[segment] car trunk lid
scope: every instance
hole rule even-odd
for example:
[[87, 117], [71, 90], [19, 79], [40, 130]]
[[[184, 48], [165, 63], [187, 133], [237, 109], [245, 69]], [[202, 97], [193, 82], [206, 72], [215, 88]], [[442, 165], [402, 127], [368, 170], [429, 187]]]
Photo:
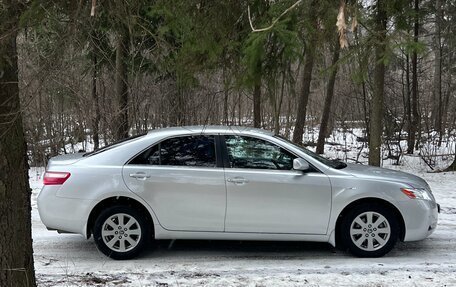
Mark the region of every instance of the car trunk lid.
[[68, 154], [56, 156], [51, 158], [48, 163], [48, 169], [51, 167], [55, 166], [59, 166], [70, 165], [75, 163], [82, 159], [83, 159], [83, 157], [84, 153], [76, 153], [74, 154]]

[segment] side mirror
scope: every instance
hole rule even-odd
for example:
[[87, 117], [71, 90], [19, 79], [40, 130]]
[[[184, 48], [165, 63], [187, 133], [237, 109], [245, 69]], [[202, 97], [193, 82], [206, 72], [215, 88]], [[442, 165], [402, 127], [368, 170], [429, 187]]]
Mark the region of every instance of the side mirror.
[[295, 170], [306, 171], [310, 169], [308, 162], [301, 158], [297, 158], [293, 160], [293, 169]]

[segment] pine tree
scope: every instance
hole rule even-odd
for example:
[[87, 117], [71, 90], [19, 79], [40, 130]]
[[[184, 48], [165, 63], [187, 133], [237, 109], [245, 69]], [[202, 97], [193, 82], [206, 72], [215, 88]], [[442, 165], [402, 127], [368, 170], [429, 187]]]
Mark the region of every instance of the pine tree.
[[36, 286], [35, 279], [31, 233], [31, 194], [28, 179], [28, 167], [19, 95], [18, 72], [18, 60], [16, 39], [18, 34], [20, 16], [26, 5], [22, 1], [2, 0], [0, 4], [1, 8], [0, 13], [0, 126], [0, 286]]

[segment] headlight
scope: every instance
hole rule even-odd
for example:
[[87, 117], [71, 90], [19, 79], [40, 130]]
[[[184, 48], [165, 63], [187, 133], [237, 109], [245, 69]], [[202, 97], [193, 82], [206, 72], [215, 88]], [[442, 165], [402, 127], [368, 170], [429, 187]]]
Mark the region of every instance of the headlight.
[[410, 198], [413, 199], [419, 199], [428, 200], [432, 201], [433, 200], [428, 191], [424, 188], [401, 188], [401, 191]]

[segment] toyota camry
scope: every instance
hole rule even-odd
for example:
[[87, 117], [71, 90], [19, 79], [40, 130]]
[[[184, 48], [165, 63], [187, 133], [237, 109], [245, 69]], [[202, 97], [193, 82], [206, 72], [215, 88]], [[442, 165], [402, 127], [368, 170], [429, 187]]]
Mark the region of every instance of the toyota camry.
[[114, 259], [127, 259], [135, 257], [148, 245], [159, 239], [246, 240], [317, 241], [344, 248], [359, 257], [379, 257], [389, 252], [398, 240], [405, 241], [423, 240], [436, 229], [439, 208], [428, 184], [421, 178], [408, 173], [375, 167], [329, 160], [283, 138], [263, 130], [243, 127], [194, 126], [160, 129], [104, 147], [93, 152], [58, 156], [49, 161], [43, 180], [44, 185], [38, 197], [39, 213], [42, 221], [49, 230], [81, 234], [87, 238], [93, 237], [99, 251]]

